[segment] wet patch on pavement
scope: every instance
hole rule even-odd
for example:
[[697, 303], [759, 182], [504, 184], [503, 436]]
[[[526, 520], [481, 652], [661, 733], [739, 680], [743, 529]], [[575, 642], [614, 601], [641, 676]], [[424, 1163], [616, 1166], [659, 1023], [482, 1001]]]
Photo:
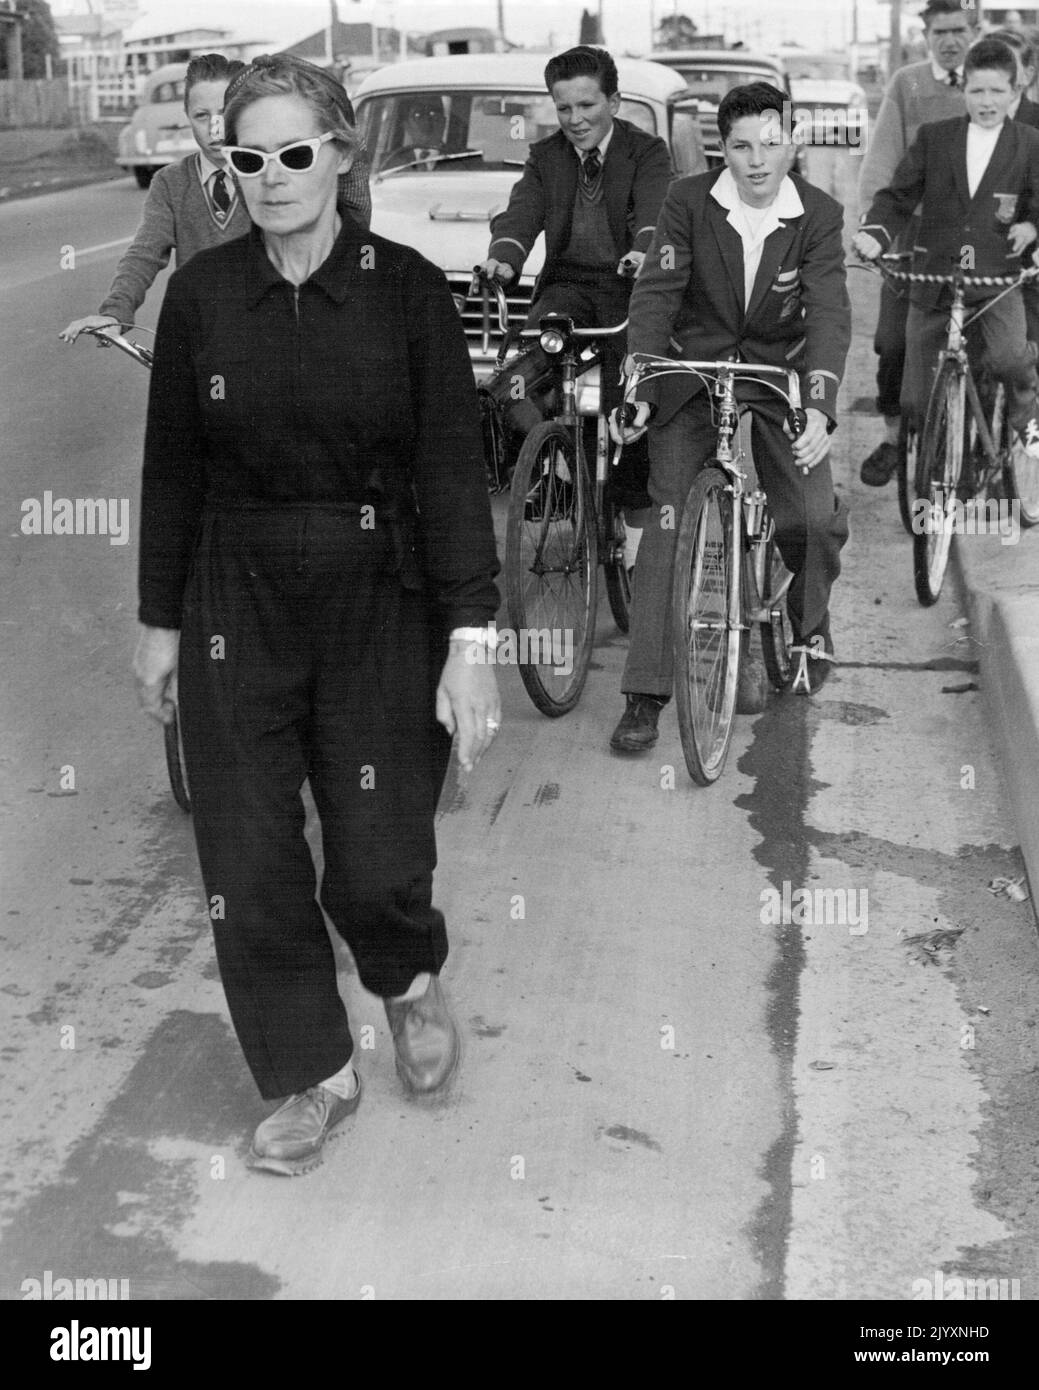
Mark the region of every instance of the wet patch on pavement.
[[[805, 818], [809, 798], [820, 787], [811, 776], [809, 723], [813, 706], [809, 699], [777, 701], [753, 726], [753, 741], [739, 761], [739, 770], [753, 780], [753, 791], [737, 798], [735, 804], [748, 812], [750, 826], [762, 837], [753, 854], [780, 895], [784, 882], [801, 884], [808, 881], [810, 845]], [[782, 1131], [765, 1156], [761, 1174], [771, 1189], [750, 1226], [750, 1235], [762, 1265], [762, 1280], [752, 1298], [775, 1301], [784, 1298], [784, 1264], [792, 1214], [791, 1171], [797, 1136], [797, 1115], [792, 1079], [792, 1069], [799, 1017], [799, 982], [806, 958], [800, 929], [793, 921], [775, 928], [776, 957], [766, 985], [771, 999], [766, 1022], [774, 1051], [782, 1064], [780, 1071]]]
[[279, 1291], [279, 1280], [254, 1265], [230, 1261], [203, 1263], [179, 1258], [174, 1237], [194, 1212], [201, 1182], [211, 1180], [210, 1166], [189, 1160], [159, 1161], [152, 1150], [173, 1138], [213, 1148], [244, 1152], [259, 1111], [229, 1027], [219, 1015], [180, 1011], [172, 1012], [150, 1036], [140, 1058], [93, 1131], [74, 1146], [58, 1177], [16, 1208], [4, 1232], [0, 1297], [19, 1298], [22, 1279], [40, 1278], [45, 1269], [67, 1278], [105, 1277], [130, 1279], [130, 1299], [269, 1299]]

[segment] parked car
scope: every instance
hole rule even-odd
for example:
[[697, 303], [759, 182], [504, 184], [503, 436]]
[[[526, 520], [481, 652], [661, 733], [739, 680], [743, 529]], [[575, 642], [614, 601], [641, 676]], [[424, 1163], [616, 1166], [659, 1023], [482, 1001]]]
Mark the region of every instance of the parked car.
[[[735, 87], [761, 81], [771, 84], [791, 97], [791, 87], [783, 61], [778, 58], [744, 50], [683, 49], [655, 51], [648, 56], [653, 62], [670, 66], [681, 75], [688, 89], [688, 97], [695, 98], [699, 105], [700, 124], [705, 152], [710, 167], [716, 167], [723, 162], [720, 136], [717, 123], [717, 111], [723, 97]], [[800, 156], [797, 171], [801, 173]]]
[[[514, 53], [447, 56], [406, 61], [384, 67], [364, 80], [355, 96], [358, 125], [373, 162], [372, 230], [413, 247], [443, 269], [458, 299], [468, 292], [473, 266], [486, 258], [491, 218], [504, 208], [525, 162], [529, 144], [558, 130], [558, 120], [542, 76], [549, 54]], [[620, 116], [668, 141], [675, 174], [699, 173], [707, 168], [695, 104], [681, 106], [685, 83], [679, 74], [658, 64], [637, 60], [619, 60]], [[463, 316], [477, 379], [491, 371], [496, 344], [485, 337], [481, 308], [470, 301]], [[521, 277], [507, 288], [512, 322], [520, 323], [528, 311], [533, 283], [544, 259], [543, 237], [538, 239]], [[410, 147], [404, 128], [410, 112], [420, 110], [437, 131], [423, 147], [440, 151], [436, 158], [401, 164], [401, 151]], [[590, 382], [585, 382], [586, 409], [593, 410]]]
[[116, 163], [133, 173], [140, 188], [147, 188], [157, 169], [177, 161], [197, 149], [184, 108], [184, 80], [188, 64], [181, 62], [160, 67], [147, 78], [130, 122], [119, 133]]
[[[867, 116], [867, 95], [853, 73], [849, 58], [843, 53], [789, 51], [782, 54], [790, 84], [794, 103], [800, 111], [810, 111], [812, 115], [812, 143], [845, 143], [842, 135], [853, 144], [865, 139]], [[858, 133], [861, 140], [854, 140], [852, 132]]]

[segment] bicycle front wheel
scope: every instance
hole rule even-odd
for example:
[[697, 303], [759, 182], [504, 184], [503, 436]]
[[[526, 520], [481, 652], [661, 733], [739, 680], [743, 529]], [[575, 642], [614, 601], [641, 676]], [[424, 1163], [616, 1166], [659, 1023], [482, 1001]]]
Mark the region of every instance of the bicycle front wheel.
[[965, 424], [965, 378], [955, 362], [947, 361], [940, 368], [933, 387], [919, 444], [918, 495], [913, 504], [914, 581], [919, 602], [928, 607], [939, 599], [952, 544], [957, 509], [961, 504], [958, 493], [963, 464]]
[[604, 544], [602, 550], [602, 560], [609, 606], [617, 627], [622, 634], [627, 634], [629, 630], [631, 595], [631, 584], [625, 560], [625, 529], [623, 508], [616, 500], [612, 489], [608, 482], [604, 488], [602, 522], [604, 534]]
[[508, 615], [515, 636], [520, 675], [536, 707], [551, 718], [563, 715], [577, 705], [586, 679], [595, 635], [598, 562], [595, 514], [587, 468], [570, 430], [558, 422], [545, 422], [533, 428], [522, 446], [512, 480], [506, 532], [505, 574]]
[[727, 476], [720, 468], [707, 468], [696, 478], [688, 494], [677, 539], [672, 598], [672, 627], [676, 706], [683, 750], [688, 771], [696, 783], [705, 787], [717, 780], [723, 770], [732, 734], [736, 703], [741, 637], [733, 560], [733, 506]]
[[905, 531], [910, 535], [914, 535], [912, 506], [916, 493], [918, 458], [918, 436], [916, 430], [909, 425], [904, 414], [901, 419], [897, 448], [898, 462], [896, 471], [899, 512]]

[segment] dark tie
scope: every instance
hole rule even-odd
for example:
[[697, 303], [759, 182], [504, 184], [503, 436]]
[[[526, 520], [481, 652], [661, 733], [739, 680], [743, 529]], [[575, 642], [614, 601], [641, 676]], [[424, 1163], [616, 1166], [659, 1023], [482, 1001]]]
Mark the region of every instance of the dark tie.
[[959, 88], [959, 77], [956, 71], [953, 70], [949, 72], [948, 83], [952, 88]]
[[212, 198], [215, 206], [221, 216], [226, 216], [230, 206], [230, 199], [227, 188], [226, 175], [219, 170], [213, 178], [212, 189]]
[[594, 184], [601, 170], [602, 166], [598, 148], [594, 147], [586, 156], [582, 165], [582, 177], [585, 184], [590, 185]]

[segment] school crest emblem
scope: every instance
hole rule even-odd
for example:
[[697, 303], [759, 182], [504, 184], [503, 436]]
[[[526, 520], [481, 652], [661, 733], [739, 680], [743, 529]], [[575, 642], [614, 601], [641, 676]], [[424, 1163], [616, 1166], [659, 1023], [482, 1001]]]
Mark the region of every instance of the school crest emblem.
[[1015, 217], [1018, 199], [1017, 194], [1007, 193], [995, 193], [994, 197], [996, 202], [995, 216], [998, 223], [1009, 226], [1013, 223]]

